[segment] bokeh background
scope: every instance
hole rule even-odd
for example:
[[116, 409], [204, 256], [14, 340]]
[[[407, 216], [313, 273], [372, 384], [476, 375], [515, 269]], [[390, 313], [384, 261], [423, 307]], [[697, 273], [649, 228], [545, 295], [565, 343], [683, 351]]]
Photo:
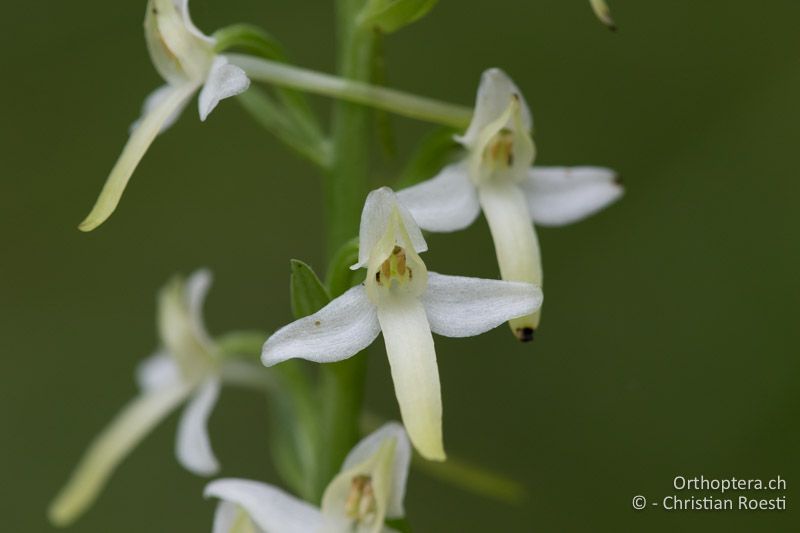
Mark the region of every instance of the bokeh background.
[[[798, 310], [800, 260], [797, 157], [800, 81], [800, 5], [795, 1], [612, 1], [620, 33], [605, 31], [583, 0], [443, 0], [430, 16], [387, 40], [389, 82], [397, 87], [470, 105], [483, 68], [501, 66], [518, 81], [534, 110], [540, 164], [603, 164], [619, 170], [628, 190], [623, 201], [574, 227], [541, 230], [547, 295], [543, 324], [533, 345], [517, 345], [504, 327], [476, 339], [437, 339], [445, 405], [447, 449], [524, 483], [530, 497], [516, 506], [483, 499], [414, 472], [406, 502], [414, 531], [796, 531], [800, 504]], [[45, 508], [89, 442], [135, 392], [131, 371], [155, 346], [155, 291], [173, 274], [208, 265], [217, 277], [207, 307], [209, 328], [220, 333], [236, 328], [276, 328], [288, 319], [288, 259], [294, 257], [323, 268], [321, 202], [317, 172], [261, 130], [234, 101], [224, 102], [205, 125], [191, 112], [156, 142], [137, 171], [118, 211], [103, 228], [86, 236], [75, 229], [95, 198], [147, 93], [161, 83], [148, 58], [140, 28], [146, 2], [77, 1], [4, 4], [0, 137], [3, 177], [0, 181], [0, 498], [4, 532], [46, 532]], [[173, 456], [174, 416], [143, 442], [118, 471], [94, 508], [71, 529], [84, 532], [209, 531], [214, 504], [200, 499], [204, 481], [180, 469]], [[329, 1], [192, 0], [195, 21], [207, 31], [241, 20], [260, 24], [281, 39], [299, 64], [329, 72], [333, 67], [332, 5]], [[629, 501], [636, 493], [657, 500], [671, 493], [674, 475], [788, 479], [787, 512], [634, 512]], [[227, 389], [211, 421], [212, 439], [227, 475], [276, 480], [266, 448], [268, 413], [260, 396]], [[427, 264], [438, 272], [496, 276], [488, 230], [481, 220], [462, 234], [430, 236]], [[397, 416], [387, 365], [380, 343], [371, 358], [369, 403], [381, 415]], [[376, 185], [387, 180], [429, 125], [395, 118], [400, 156], [395, 161], [376, 153]]]

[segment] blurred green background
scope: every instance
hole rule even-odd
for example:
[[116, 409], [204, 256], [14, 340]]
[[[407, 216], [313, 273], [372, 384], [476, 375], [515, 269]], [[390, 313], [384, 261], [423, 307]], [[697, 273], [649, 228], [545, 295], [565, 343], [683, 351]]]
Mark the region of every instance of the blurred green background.
[[[596, 21], [584, 0], [442, 0], [430, 16], [387, 40], [389, 82], [396, 87], [471, 105], [480, 72], [498, 65], [514, 76], [535, 112], [539, 164], [603, 164], [619, 170], [628, 190], [624, 200], [577, 226], [540, 230], [546, 275], [544, 322], [533, 345], [517, 345], [504, 327], [476, 339], [436, 339], [443, 383], [446, 445], [451, 453], [478, 461], [525, 484], [531, 497], [521, 506], [493, 503], [413, 472], [406, 505], [414, 531], [796, 531], [800, 506], [798, 312], [800, 269], [797, 151], [800, 83], [800, 5], [795, 1], [612, 1], [620, 32], [612, 35]], [[193, 109], [148, 152], [118, 210], [106, 225], [89, 235], [76, 231], [119, 152], [146, 93], [161, 83], [147, 56], [140, 26], [146, 2], [9, 2], [4, 6], [0, 138], [4, 179], [0, 180], [0, 400], [3, 532], [50, 532], [44, 510], [91, 439], [135, 392], [131, 371], [155, 346], [155, 291], [173, 274], [208, 265], [217, 276], [206, 309], [210, 329], [273, 328], [288, 322], [288, 258], [301, 258], [322, 269], [321, 198], [316, 171], [258, 128], [234, 101], [224, 102], [205, 125]], [[84, 532], [209, 531], [214, 504], [200, 499], [204, 481], [180, 469], [173, 456], [174, 416], [146, 440], [116, 473], [95, 507], [71, 529]], [[282, 0], [192, 0], [194, 19], [207, 31], [242, 20], [262, 25], [281, 39], [299, 64], [327, 71], [333, 70], [332, 3]], [[657, 501], [670, 493], [674, 475], [788, 479], [787, 512], [635, 512], [629, 503], [636, 493]], [[212, 440], [227, 475], [275, 481], [266, 446], [267, 409], [258, 395], [227, 389], [211, 420]], [[483, 221], [456, 235], [430, 235], [426, 263], [434, 271], [495, 277], [496, 269], [487, 227]], [[377, 413], [397, 416], [387, 365], [380, 342], [371, 357], [369, 403]], [[397, 168], [427, 125], [395, 118], [401, 154], [395, 162], [376, 155], [376, 186]]]

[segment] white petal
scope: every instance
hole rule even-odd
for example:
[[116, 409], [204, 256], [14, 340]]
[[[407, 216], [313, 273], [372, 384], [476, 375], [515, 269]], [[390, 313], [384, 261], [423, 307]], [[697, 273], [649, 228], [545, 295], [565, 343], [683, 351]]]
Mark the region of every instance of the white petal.
[[175, 112], [182, 108], [198, 87], [194, 84], [184, 84], [173, 88], [151, 112], [142, 118], [138, 128], [134, 130], [115, 165], [112, 169], [92, 210], [79, 227], [82, 231], [91, 231], [104, 222], [114, 211], [132, 174], [147, 150], [164, 125]]
[[[146, 97], [142, 109], [142, 117], [147, 115], [167, 98], [173, 90], [172, 86], [168, 84], [155, 90]], [[180, 108], [175, 111], [164, 123], [158, 133], [162, 133], [173, 125], [180, 116], [189, 100], [187, 99]], [[131, 133], [141, 125], [142, 118], [140, 118], [130, 125], [129, 133]]]
[[253, 481], [241, 479], [222, 479], [214, 481], [207, 485], [204, 493], [205, 497], [216, 497], [243, 507], [258, 526], [268, 533], [313, 533], [319, 530], [324, 523], [319, 509], [292, 496], [273, 486]]
[[398, 211], [415, 251], [419, 253], [427, 251], [427, 245], [419, 227], [411, 214], [406, 207], [399, 202], [394, 192], [389, 187], [383, 187], [371, 192], [366, 199], [361, 218], [359, 236], [359, 262], [350, 268], [354, 270], [364, 266], [368, 263], [370, 254], [373, 248], [381, 239], [384, 235], [394, 210]]
[[475, 189], [469, 178], [467, 162], [461, 162], [446, 167], [435, 177], [398, 192], [397, 196], [401, 203], [406, 206], [420, 227], [429, 231], [442, 232], [451, 232], [468, 227], [478, 215], [480, 210]]
[[534, 167], [529, 172], [528, 178], [521, 184], [527, 198], [532, 219], [535, 223], [547, 226], [557, 226], [571, 223], [580, 220], [593, 214], [620, 198], [625, 190], [616, 181], [616, 173], [611, 169], [599, 167]]
[[179, 382], [175, 386], [142, 393], [129, 403], [93, 441], [68, 481], [48, 509], [48, 516], [54, 524], [64, 526], [73, 522], [92, 504], [118, 465], [147, 434], [179, 404], [184, 401], [191, 391], [191, 384]]
[[455, 139], [468, 146], [473, 144], [477, 139], [481, 131], [505, 112], [513, 96], [519, 97], [521, 104], [522, 122], [526, 131], [532, 130], [533, 125], [531, 113], [522, 93], [506, 73], [499, 68], [492, 68], [485, 71], [482, 75], [477, 95], [474, 114], [470, 126], [464, 135]]
[[315, 314], [302, 318], [282, 328], [269, 338], [262, 349], [262, 361], [265, 365], [270, 366], [292, 358], [300, 358], [322, 363], [339, 361], [351, 357], [371, 344], [380, 331], [375, 308], [367, 297], [363, 286], [359, 285], [350, 289]]
[[442, 408], [439, 375], [432, 335], [424, 307], [418, 299], [399, 296], [384, 299], [378, 310], [378, 314], [389, 360], [396, 393], [403, 421], [411, 441], [422, 456], [430, 460], [445, 460], [442, 438]]
[[389, 422], [360, 441], [348, 454], [342, 466], [342, 470], [347, 470], [365, 461], [377, 452], [386, 439], [395, 439], [396, 443], [394, 454], [389, 500], [386, 514], [388, 518], [399, 518], [404, 516], [404, 499], [411, 455], [411, 449], [407, 434], [402, 425], [395, 422]]
[[214, 454], [210, 444], [207, 425], [210, 414], [217, 401], [220, 390], [220, 382], [216, 379], [210, 379], [200, 387], [185, 409], [179, 421], [176, 445], [176, 454], [179, 461], [186, 469], [198, 475], [209, 476], [215, 474], [219, 469], [219, 464]]
[[225, 56], [216, 56], [207, 79], [200, 93], [198, 102], [200, 118], [204, 121], [222, 99], [238, 95], [246, 91], [250, 85], [250, 81], [245, 72], [239, 67], [229, 63]]
[[540, 289], [529, 283], [515, 282], [442, 275], [429, 271], [427, 292], [422, 297], [432, 331], [448, 337], [463, 337], [474, 336], [494, 328], [506, 321], [533, 313], [541, 306], [543, 297]]
[[266, 533], [259, 527], [254, 524], [245, 510], [239, 506], [229, 502], [221, 501], [218, 505], [215, 512], [212, 533]]
[[174, 359], [165, 352], [159, 352], [152, 356], [145, 359], [137, 366], [135, 374], [137, 383], [141, 390], [145, 391], [159, 389], [164, 387], [173, 385], [182, 379], [181, 371]]
[[[542, 287], [542, 273], [540, 251], [537, 237], [531, 221], [526, 199], [521, 189], [513, 183], [505, 181], [492, 181], [479, 187], [479, 200], [491, 231], [502, 279], [509, 281], [520, 281]], [[511, 320], [509, 325], [520, 340], [531, 340], [534, 331], [538, 325], [539, 317], [538, 313]]]

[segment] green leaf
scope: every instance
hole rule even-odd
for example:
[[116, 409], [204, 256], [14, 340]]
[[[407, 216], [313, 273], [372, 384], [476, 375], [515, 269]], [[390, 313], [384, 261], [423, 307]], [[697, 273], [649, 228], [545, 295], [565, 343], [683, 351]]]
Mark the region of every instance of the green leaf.
[[291, 304], [293, 315], [298, 319], [314, 313], [329, 303], [331, 299], [326, 288], [311, 268], [305, 263], [295, 259], [290, 260], [291, 270], [291, 279], [290, 284], [291, 300]]
[[[374, 112], [376, 131], [379, 143], [383, 150], [384, 154], [391, 158], [397, 155], [397, 143], [391, 117], [389, 113], [385, 111], [376, 109]], [[374, 48], [372, 62], [372, 84], [379, 86], [383, 86], [387, 85], [387, 70], [385, 56], [384, 37], [381, 35], [376, 35], [374, 42]]]
[[394, 186], [396, 190], [402, 189], [431, 178], [439, 172], [441, 168], [455, 160], [461, 153], [463, 149], [453, 138], [457, 131], [450, 128], [439, 128], [426, 135], [420, 140], [408, 162]]
[[[281, 88], [274, 88], [280, 104], [276, 103], [263, 92], [253, 87], [239, 97], [242, 104], [261, 124], [278, 138], [321, 167], [326, 168], [330, 165], [329, 147], [318, 120], [303, 94], [297, 91]], [[287, 56], [281, 44], [267, 32], [255, 26], [247, 24], [236, 24], [218, 30], [213, 36], [216, 41], [215, 51], [219, 53], [234, 48], [252, 55], [279, 62], [287, 62]]]
[[251, 86], [249, 90], [238, 96], [237, 100], [252, 117], [267, 130], [299, 154], [321, 167], [326, 168], [330, 165], [330, 145], [323, 137], [311, 134], [307, 128], [301, 127], [294, 117], [290, 116], [285, 107], [279, 104], [265, 92], [257, 87]]
[[427, 14], [436, 4], [439, 0], [369, 0], [364, 9], [359, 16], [359, 24], [363, 27], [374, 27], [385, 33], [392, 33], [418, 20]]
[[213, 35], [215, 41], [215, 52], [221, 53], [232, 48], [237, 48], [249, 54], [274, 60], [284, 61], [286, 57], [282, 46], [274, 37], [264, 30], [256, 26], [248, 24], [235, 24], [216, 31]]
[[363, 281], [364, 276], [363, 272], [350, 270], [350, 266], [358, 262], [358, 255], [359, 243], [358, 238], [354, 238], [339, 248], [332, 259], [327, 272], [326, 283], [330, 294], [333, 298], [337, 297], [361, 281]]

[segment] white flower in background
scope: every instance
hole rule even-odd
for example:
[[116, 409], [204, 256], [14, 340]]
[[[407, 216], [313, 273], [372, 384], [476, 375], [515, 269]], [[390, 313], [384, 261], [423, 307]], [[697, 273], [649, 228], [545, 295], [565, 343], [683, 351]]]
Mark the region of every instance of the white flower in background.
[[431, 331], [450, 337], [474, 336], [489, 330], [512, 318], [532, 313], [541, 306], [542, 294], [538, 287], [530, 284], [440, 275], [429, 271], [417, 253], [427, 250], [427, 246], [418, 226], [390, 189], [384, 187], [369, 194], [363, 210], [360, 229], [359, 262], [351, 268], [367, 267], [367, 275], [364, 283], [349, 290], [316, 313], [287, 325], [268, 339], [263, 348], [262, 361], [267, 367], [295, 357], [323, 363], [339, 361], [351, 357], [368, 346], [382, 331], [402, 418], [411, 440], [424, 457], [434, 460], [445, 460], [442, 438], [442, 408], [438, 370]]
[[[162, 290], [159, 299], [159, 330], [164, 349], [142, 363], [136, 373], [141, 392], [92, 443], [66, 485], [51, 505], [49, 515], [54, 524], [65, 525], [77, 518], [94, 500], [116, 467], [135, 446], [162, 420], [187, 399], [190, 400], [179, 421], [176, 445], [176, 454], [181, 464], [189, 470], [200, 475], [213, 475], [218, 469], [218, 463], [211, 449], [207, 429], [207, 421], [218, 397], [223, 369], [216, 346], [204, 329], [201, 313], [203, 302], [211, 281], [210, 273], [201, 269], [187, 280], [175, 279]], [[225, 362], [225, 371], [236, 370], [236, 361]]]
[[[409, 210], [420, 227], [429, 231], [449, 232], [467, 228], [482, 210], [490, 227], [502, 278], [506, 280], [527, 282], [542, 287], [542, 274], [539, 244], [532, 222], [546, 226], [557, 226], [574, 222], [594, 213], [620, 197], [623, 191], [615, 181], [615, 173], [609, 169], [597, 167], [531, 167], [536, 153], [531, 135], [532, 119], [529, 109], [517, 87], [505, 73], [498, 69], [490, 69], [483, 74], [477, 97], [473, 119], [466, 133], [456, 139], [469, 151], [462, 161], [445, 167], [436, 177], [399, 192], [397, 197]], [[509, 321], [516, 336], [523, 341], [531, 341], [539, 320], [539, 312]]]
[[152, 62], [167, 84], [153, 92], [145, 101], [142, 118], [133, 124], [129, 140], [109, 176], [91, 212], [79, 226], [82, 231], [91, 231], [104, 222], [114, 211], [134, 170], [157, 135], [174, 123], [195, 92], [201, 89], [199, 99], [199, 117], [204, 121], [220, 100], [240, 94], [249, 88], [250, 82], [243, 70], [229, 63], [225, 57], [214, 53], [215, 40], [199, 31], [191, 20], [187, 0], [149, 0], [145, 21], [145, 35]]
[[405, 514], [403, 505], [411, 453], [409, 442], [402, 425], [395, 423], [388, 423], [359, 442], [347, 456], [340, 471], [325, 490], [320, 508], [298, 499], [276, 487], [258, 482], [240, 479], [223, 479], [210, 482], [205, 491], [206, 497], [220, 498], [214, 522], [213, 533], [242, 533], [246, 532], [285, 533], [372, 533], [393, 531], [384, 525], [386, 519], [402, 518]]
[[605, 0], [590, 0], [590, 3], [593, 10], [598, 19], [612, 31], [616, 31], [616, 24], [612, 18], [610, 9]]

